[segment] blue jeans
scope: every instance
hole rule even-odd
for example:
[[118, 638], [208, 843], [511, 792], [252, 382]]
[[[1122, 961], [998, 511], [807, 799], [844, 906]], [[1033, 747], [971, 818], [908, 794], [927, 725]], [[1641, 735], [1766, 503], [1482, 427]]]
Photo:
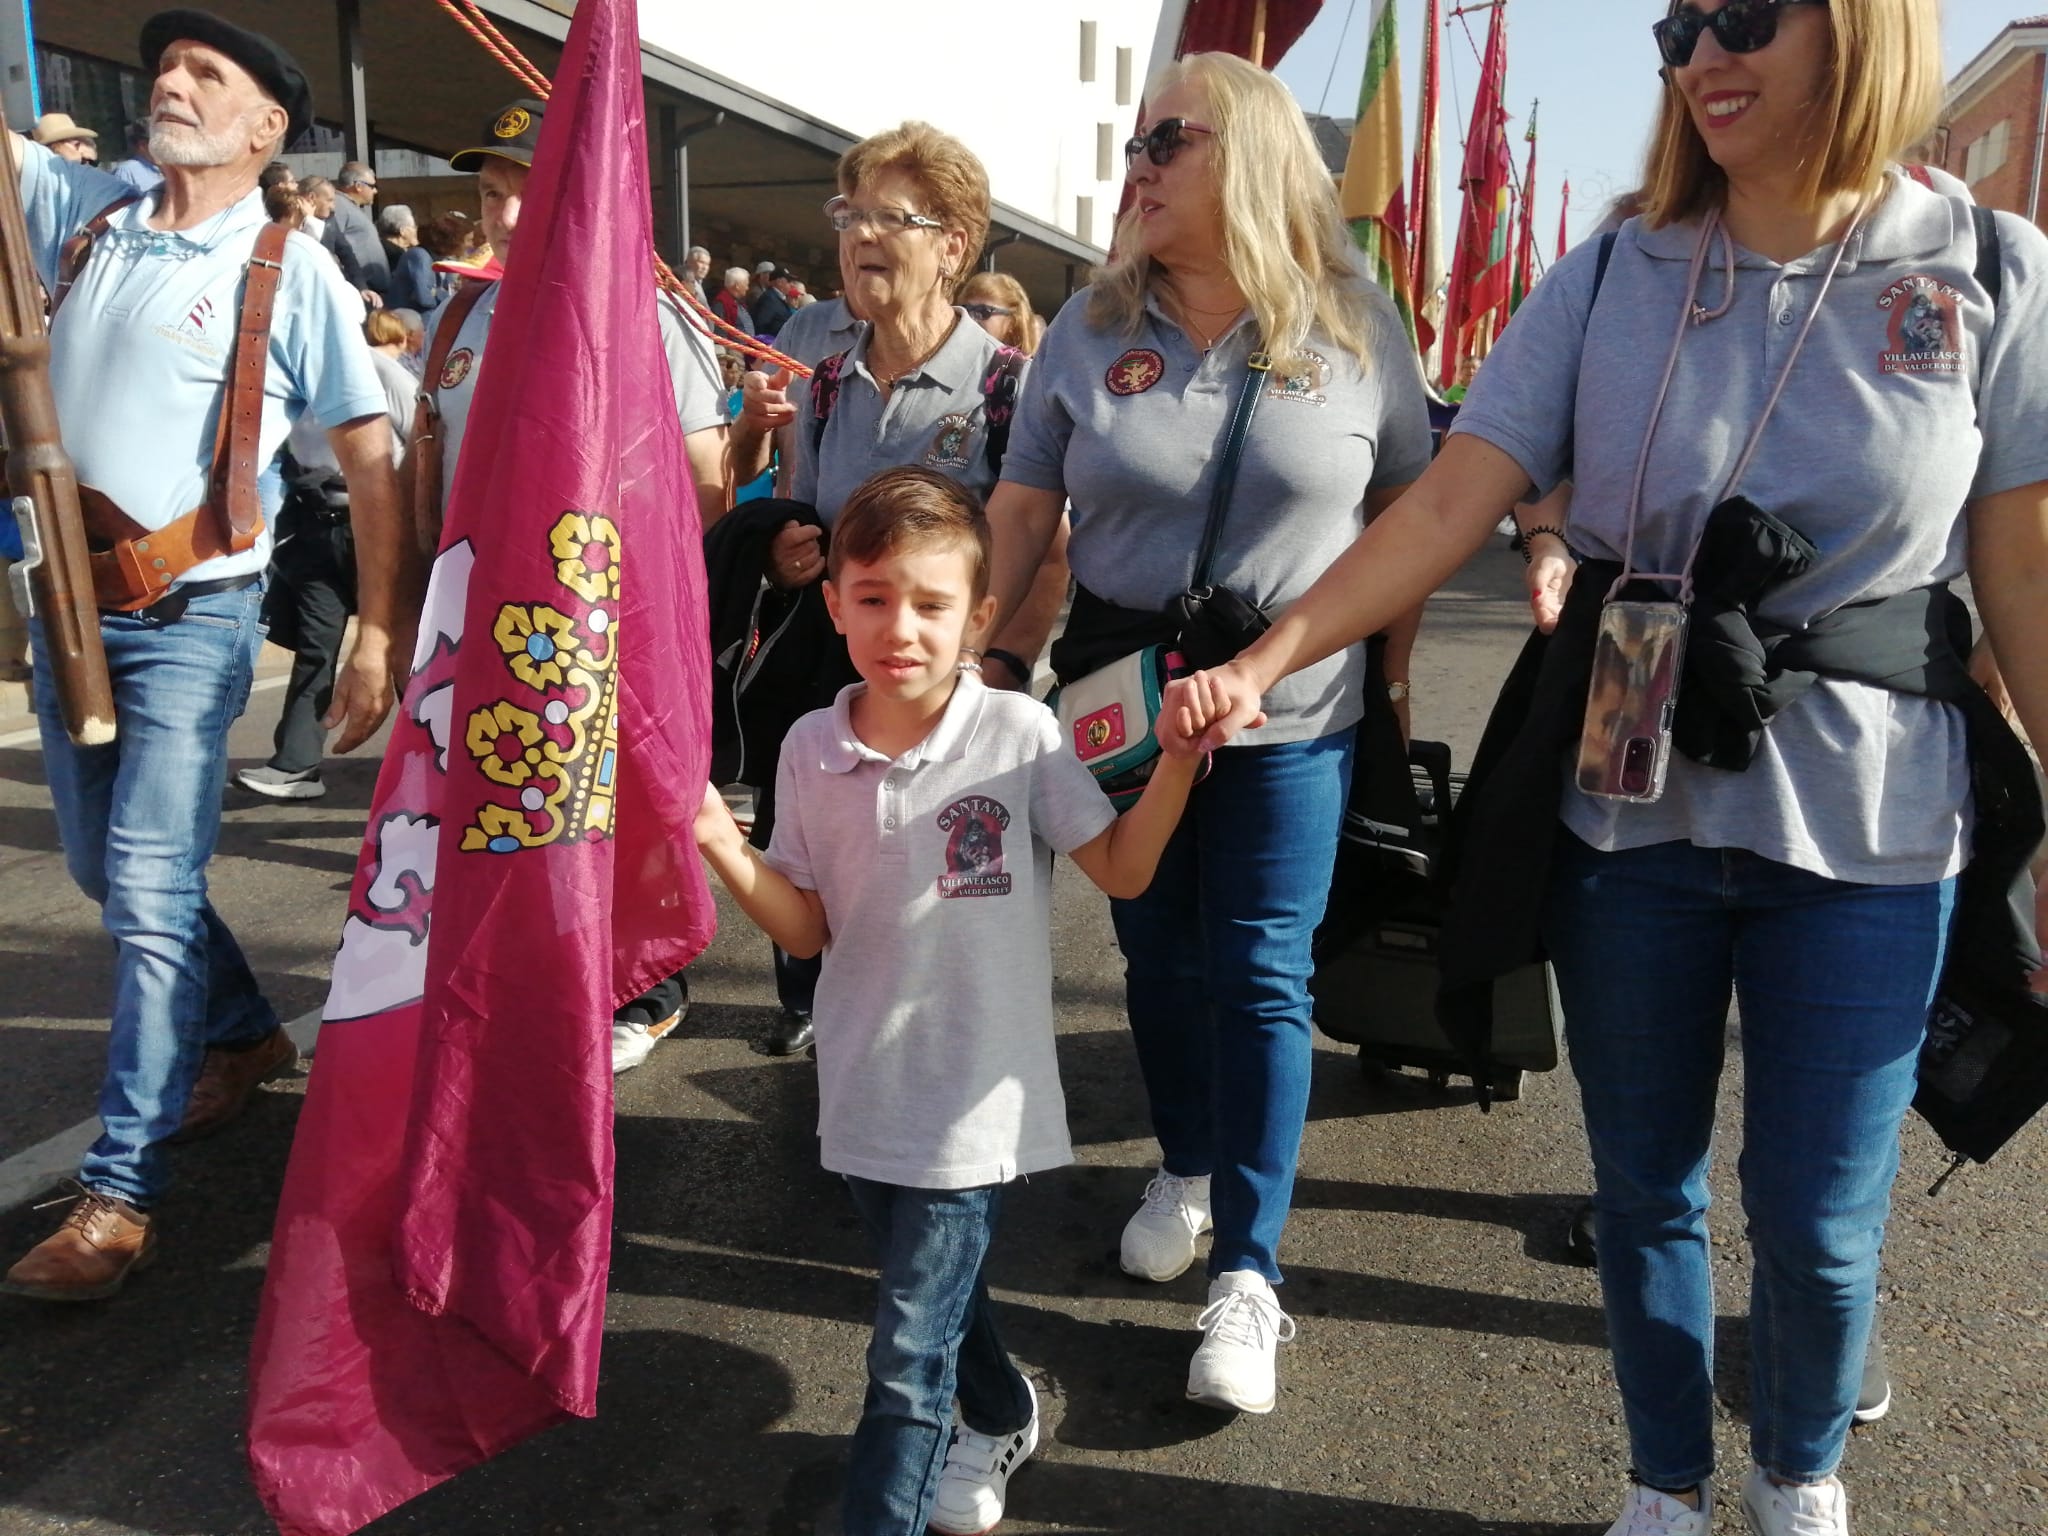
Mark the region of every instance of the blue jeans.
[[868, 1383], [861, 1419], [853, 1437], [844, 1504], [844, 1536], [923, 1536], [951, 1437], [954, 1399], [968, 1425], [978, 1433], [1002, 1437], [1026, 1426], [1032, 1411], [1030, 1391], [997, 1337], [984, 1280], [985, 1260], [1002, 1198], [1002, 1185], [940, 1191], [898, 1186], [847, 1176], [845, 1182], [876, 1246], [880, 1273], [875, 1330], [867, 1353]]
[[1609, 1335], [1638, 1478], [1659, 1488], [1686, 1489], [1713, 1471], [1713, 1297], [1707, 1229], [1707, 1176], [1731, 992], [1739, 1003], [1744, 1066], [1741, 1189], [1753, 1253], [1751, 1450], [1757, 1464], [1790, 1480], [1828, 1477], [1841, 1458], [1859, 1386], [1902, 1123], [1914, 1095], [1918, 1054], [1947, 943], [1955, 881], [1885, 886], [1835, 881], [1745, 852], [1673, 843], [1602, 854], [1561, 829], [1546, 923], [1594, 1163], [1596, 1232]]
[[34, 692], [49, 789], [69, 872], [80, 889], [97, 903], [116, 948], [109, 1059], [98, 1105], [103, 1129], [81, 1165], [81, 1183], [146, 1209], [168, 1181], [164, 1143], [179, 1127], [206, 1048], [259, 1042], [279, 1024], [233, 936], [207, 901], [205, 869], [215, 847], [226, 773], [228, 731], [247, 703], [255, 658], [262, 642], [260, 585], [194, 598], [174, 622], [142, 616], [103, 614], [100, 625], [114, 692], [118, 736], [109, 746], [76, 748], [65, 734], [49, 667], [34, 667]]
[[1310, 741], [1220, 750], [1209, 777], [1197, 787], [1144, 896], [1111, 902], [1115, 929], [1126, 962], [1127, 1010], [1166, 1171], [1180, 1177], [1210, 1176], [1214, 1232], [1208, 1274], [1251, 1269], [1278, 1285], [1277, 1249], [1289, 1209], [1308, 1100], [1313, 1051], [1310, 997], [1311, 941], [1327, 904], [1352, 764], [1353, 733], [1347, 730]]

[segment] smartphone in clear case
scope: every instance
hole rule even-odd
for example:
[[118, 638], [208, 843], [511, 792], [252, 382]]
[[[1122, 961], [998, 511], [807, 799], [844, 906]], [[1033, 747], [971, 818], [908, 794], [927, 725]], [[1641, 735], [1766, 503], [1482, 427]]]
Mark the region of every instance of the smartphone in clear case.
[[1686, 609], [1674, 601], [1617, 600], [1606, 603], [1600, 616], [1575, 782], [1587, 794], [1639, 803], [1655, 802], [1664, 790], [1671, 755], [1672, 725], [1682, 672], [1688, 619]]

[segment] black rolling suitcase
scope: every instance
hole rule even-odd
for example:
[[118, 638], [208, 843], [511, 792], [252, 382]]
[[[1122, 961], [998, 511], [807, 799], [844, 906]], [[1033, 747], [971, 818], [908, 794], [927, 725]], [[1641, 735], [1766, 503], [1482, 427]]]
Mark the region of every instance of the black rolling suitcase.
[[[1422, 1069], [1440, 1086], [1471, 1071], [1470, 1064], [1437, 1022], [1437, 950], [1446, 896], [1436, 878], [1444, 825], [1465, 777], [1451, 772], [1450, 750], [1444, 743], [1416, 741], [1404, 757], [1391, 709], [1375, 709], [1359, 727], [1358, 755], [1326, 916], [1314, 939], [1313, 1018], [1326, 1035], [1357, 1046], [1365, 1069]], [[1492, 1097], [1505, 1101], [1519, 1097], [1524, 1073], [1557, 1067], [1560, 1010], [1549, 966], [1538, 963], [1513, 971], [1495, 983]], [[1367, 696], [1383, 702], [1385, 695], [1375, 652]]]

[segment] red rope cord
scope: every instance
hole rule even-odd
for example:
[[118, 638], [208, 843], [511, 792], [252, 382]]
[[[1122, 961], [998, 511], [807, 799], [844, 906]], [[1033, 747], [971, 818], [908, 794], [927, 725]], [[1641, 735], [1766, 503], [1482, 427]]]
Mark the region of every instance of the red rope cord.
[[[812, 370], [781, 351], [758, 340], [717, 315], [678, 278], [658, 254], [653, 255], [657, 283], [679, 301], [701, 334], [716, 343], [753, 359], [788, 369], [796, 377], [809, 378]], [[436, 0], [440, 7], [496, 60], [543, 102], [551, 95], [551, 81], [500, 32], [474, 0]]]

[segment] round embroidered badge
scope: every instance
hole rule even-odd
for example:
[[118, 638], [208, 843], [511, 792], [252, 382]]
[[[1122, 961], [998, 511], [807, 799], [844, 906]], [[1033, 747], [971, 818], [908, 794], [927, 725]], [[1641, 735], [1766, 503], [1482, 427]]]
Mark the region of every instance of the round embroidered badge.
[[532, 121], [530, 114], [522, 108], [516, 106], [507, 109], [495, 123], [492, 130], [494, 137], [503, 140], [514, 139], [526, 132]]
[[1157, 383], [1166, 371], [1161, 353], [1151, 349], [1135, 348], [1124, 353], [1108, 369], [1105, 378], [1106, 387], [1113, 394], [1121, 396], [1133, 395], [1147, 391]]
[[451, 389], [459, 386], [471, 371], [474, 361], [474, 352], [468, 348], [461, 348], [450, 354], [441, 373], [439, 387], [443, 389]]

